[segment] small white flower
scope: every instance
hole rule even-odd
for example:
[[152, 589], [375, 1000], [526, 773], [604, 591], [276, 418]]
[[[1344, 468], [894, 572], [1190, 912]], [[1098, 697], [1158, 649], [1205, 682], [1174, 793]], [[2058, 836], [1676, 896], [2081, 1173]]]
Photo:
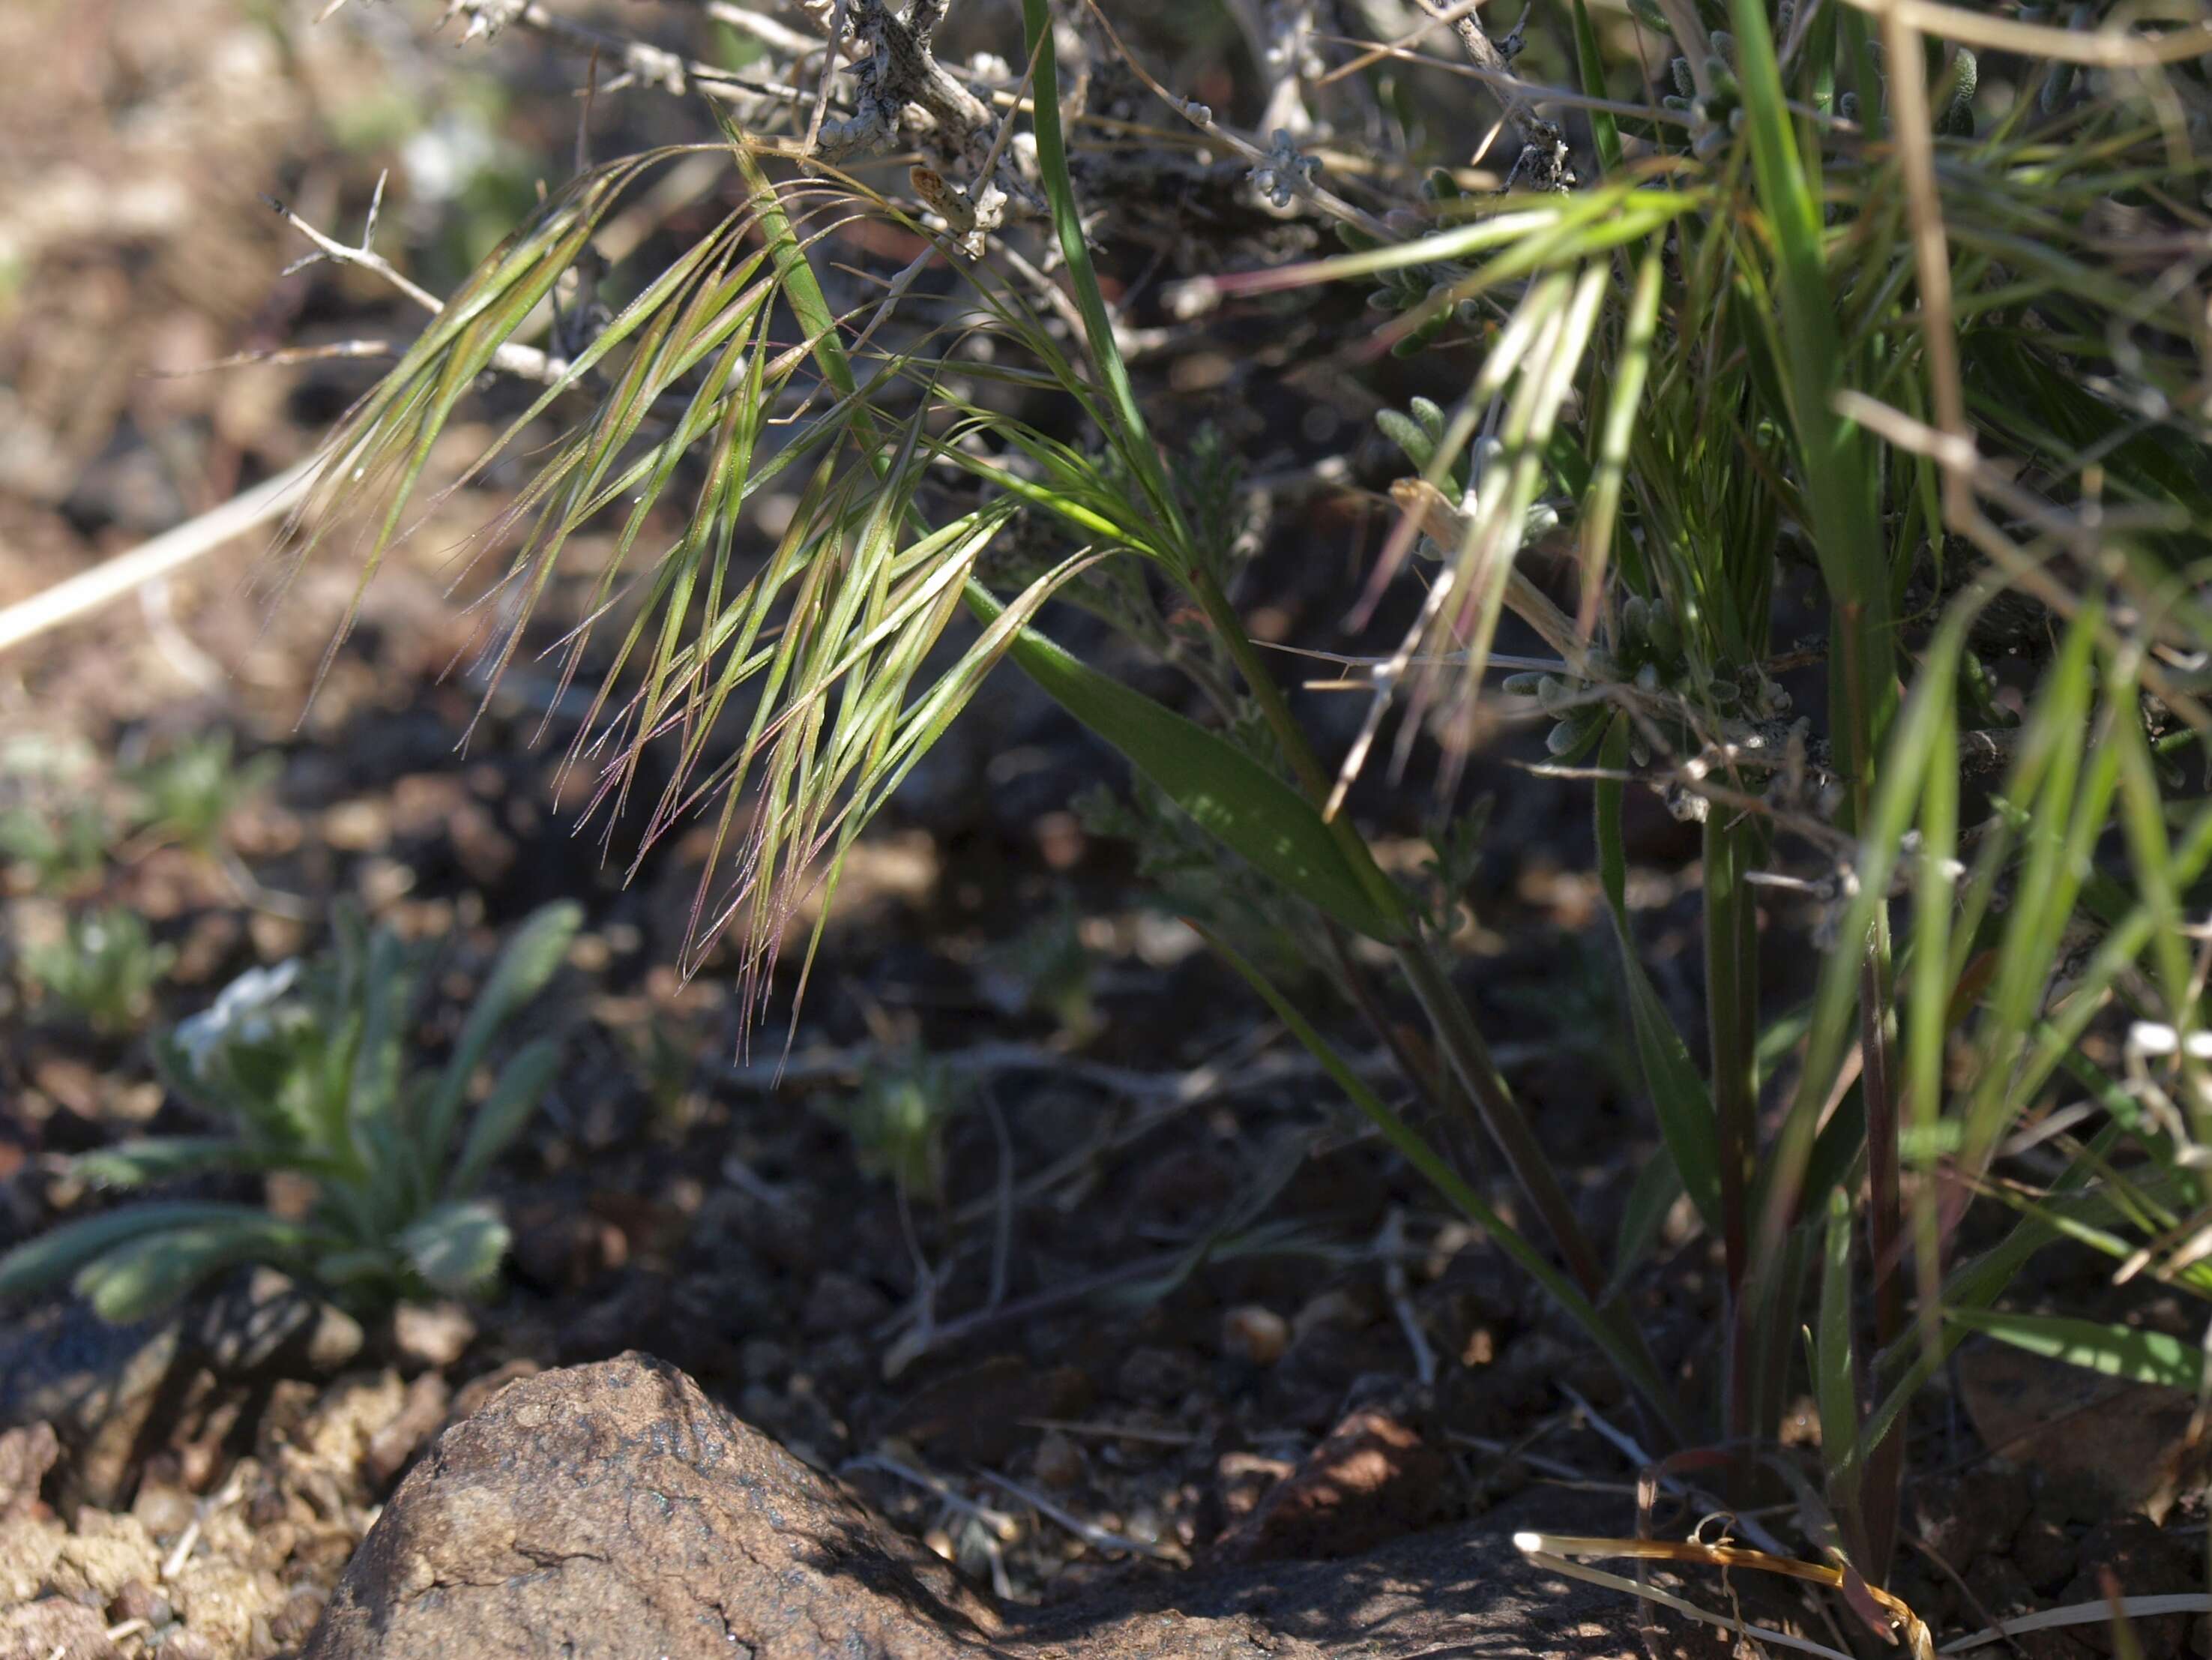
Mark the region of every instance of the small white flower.
[[273, 967], [252, 967], [223, 988], [210, 1008], [179, 1023], [173, 1035], [196, 1074], [205, 1076], [207, 1058], [217, 1049], [229, 1043], [264, 1042], [276, 1031], [274, 1012], [298, 981], [301, 964], [293, 958]]
[[2212, 1060], [2212, 1031], [2191, 1031], [2185, 1038], [2172, 1026], [2162, 1023], [2136, 1022], [2130, 1027], [2127, 1046], [2136, 1055], [2148, 1058], [2168, 1056], [2184, 1049], [2192, 1060]]

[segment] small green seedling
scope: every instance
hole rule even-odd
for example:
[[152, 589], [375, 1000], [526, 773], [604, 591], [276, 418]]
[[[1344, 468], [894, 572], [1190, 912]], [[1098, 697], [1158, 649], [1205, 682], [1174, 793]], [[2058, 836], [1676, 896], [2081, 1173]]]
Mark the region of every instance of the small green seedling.
[[51, 895], [64, 894], [94, 882], [106, 861], [115, 835], [105, 814], [95, 803], [82, 800], [64, 814], [54, 815], [21, 806], [0, 813], [0, 859], [27, 868], [38, 891]]
[[370, 933], [355, 914], [340, 913], [332, 952], [313, 964], [253, 970], [227, 988], [213, 1006], [156, 1041], [157, 1060], [175, 1093], [225, 1128], [216, 1134], [146, 1138], [76, 1159], [77, 1175], [121, 1189], [212, 1172], [288, 1173], [312, 1182], [315, 1198], [303, 1216], [281, 1216], [256, 1203], [179, 1200], [125, 1205], [56, 1229], [0, 1258], [0, 1301], [70, 1283], [106, 1319], [127, 1322], [161, 1310], [216, 1274], [247, 1262], [270, 1265], [356, 1309], [374, 1310], [403, 1299], [479, 1293], [494, 1278], [510, 1236], [496, 1207], [477, 1194], [493, 1161], [526, 1125], [550, 1089], [560, 1063], [559, 1041], [539, 1037], [514, 1050], [471, 1110], [472, 1086], [501, 1029], [550, 982], [581, 919], [578, 906], [562, 903], [537, 910], [515, 933], [464, 1020], [448, 1061], [434, 1071], [413, 1065], [406, 1041], [412, 989], [423, 955], [385, 928]]
[[891, 1177], [908, 1195], [934, 1200], [943, 1193], [945, 1129], [966, 1104], [967, 1093], [951, 1068], [941, 1062], [917, 1055], [890, 1059], [869, 1067], [856, 1093], [835, 1099], [822, 1109], [852, 1138], [857, 1163], [866, 1175]]
[[275, 756], [264, 754], [244, 761], [234, 760], [233, 738], [228, 732], [185, 740], [164, 754], [134, 769], [126, 776], [140, 797], [138, 818], [144, 828], [163, 841], [177, 843], [196, 853], [210, 856], [218, 851], [224, 826], [235, 808], [272, 782], [280, 763]]
[[1081, 938], [1080, 918], [1072, 905], [1064, 903], [992, 953], [986, 965], [985, 986], [994, 1000], [1010, 1012], [1021, 1011], [1048, 1017], [1066, 1037], [1079, 1044], [1096, 1036], [1103, 1023], [1096, 997], [1097, 959]]
[[175, 948], [155, 942], [143, 917], [118, 907], [73, 915], [60, 939], [26, 947], [21, 958], [21, 973], [41, 1002], [70, 1012], [104, 1036], [129, 1034], [146, 1018], [154, 988], [173, 966]]

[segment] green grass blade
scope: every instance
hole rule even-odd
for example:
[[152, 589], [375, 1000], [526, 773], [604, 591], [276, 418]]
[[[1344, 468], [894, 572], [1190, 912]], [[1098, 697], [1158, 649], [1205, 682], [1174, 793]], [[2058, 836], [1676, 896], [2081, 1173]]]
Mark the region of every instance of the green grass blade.
[[[1360, 934], [1389, 943], [1404, 939], [1411, 930], [1410, 913], [1386, 880], [1378, 885], [1352, 867], [1345, 845], [1304, 798], [1236, 748], [1174, 711], [1087, 666], [1042, 635], [1027, 629], [1013, 640], [1008, 653], [1037, 684], [1092, 732], [1115, 748], [1205, 830], [1281, 885]], [[988, 619], [998, 616], [999, 602], [971, 586], [969, 607]]]
[[[2197, 994], [2192, 985], [2191, 955], [2179, 896], [2174, 885], [2163, 797], [2148, 740], [2139, 720], [2124, 719], [2113, 722], [2113, 736], [2119, 748], [2121, 820], [2127, 839], [2137, 891], [2150, 917], [2156, 980], [2171, 1024], [2188, 1025], [2187, 1009]], [[2113, 708], [2133, 709], [2138, 702], [2137, 685], [2114, 667], [2108, 669], [2105, 701]]]
[[568, 946], [584, 920], [580, 904], [561, 901], [538, 909], [529, 915], [511, 937], [472, 1005], [418, 1128], [425, 1153], [435, 1170], [451, 1155], [454, 1133], [469, 1083], [500, 1029], [549, 983], [564, 961]]
[[117, 1324], [134, 1322], [165, 1310], [216, 1273], [247, 1262], [264, 1262], [300, 1274], [312, 1270], [307, 1255], [319, 1245], [333, 1243], [321, 1230], [273, 1217], [257, 1207], [238, 1206], [227, 1215], [172, 1221], [156, 1230], [143, 1231], [89, 1261], [79, 1272], [74, 1284], [102, 1318]]
[[1686, 1189], [1672, 1154], [1662, 1138], [1652, 1157], [1642, 1160], [1625, 1204], [1615, 1242], [1613, 1269], [1603, 1301], [1610, 1302], [1624, 1290], [1631, 1275], [1644, 1263], [1660, 1238], [1670, 1210]]
[[1920, 848], [1913, 875], [1914, 918], [1906, 994], [1908, 1006], [1904, 1060], [1905, 1122], [1905, 1152], [1921, 1178], [1913, 1186], [1911, 1220], [1923, 1351], [1932, 1353], [1941, 1337], [1937, 1319], [1942, 1261], [1939, 1141], [1955, 982], [1951, 975], [1951, 935], [1955, 904], [1960, 782], [1958, 770], [1942, 758], [1957, 754], [1956, 704], [1947, 699], [1938, 711], [1938, 728], [1931, 742], [1938, 763], [1927, 768], [1919, 813]]
[[[1884, 905], [1904, 836], [1919, 804], [1923, 781], [1930, 766], [1957, 766], [1955, 755], [1938, 751], [1948, 725], [1960, 655], [1982, 595], [1972, 592], [1954, 602], [1924, 650], [1913, 691], [1895, 728], [1870, 809], [1861, 819], [1856, 866], [1857, 887], [1837, 933], [1838, 940], [1862, 941], [1870, 937], [1877, 909]], [[1759, 1241], [1754, 1261], [1771, 1257], [1796, 1216], [1824, 1104], [1835, 1083], [1855, 1028], [1861, 964], [1858, 950], [1838, 950], [1826, 963], [1815, 993], [1800, 1084], [1759, 1177]]]
[[2197, 1392], [2203, 1381], [2207, 1356], [2202, 1345], [2154, 1330], [2069, 1317], [1966, 1308], [1946, 1308], [1945, 1321], [1993, 1338], [2028, 1353], [2065, 1362], [2107, 1377]]
[[[1932, 1353], [1917, 1344], [1917, 1334], [1907, 1342], [1876, 1357], [1875, 1374], [1887, 1387], [1863, 1423], [1848, 1457], [1854, 1468], [1863, 1463], [1869, 1451], [1887, 1438], [1921, 1387], [1933, 1377], [1967, 1334], [1968, 1328], [1948, 1316], [1987, 1307], [2008, 1288], [2034, 1255], [2060, 1237], [2060, 1231], [2040, 1209], [2022, 1217], [1999, 1243], [1951, 1272], [1943, 1291], [1946, 1320], [1940, 1343]], [[2072, 1161], [2052, 1188], [2052, 1200], [2061, 1201], [2079, 1194], [2100, 1161], [2119, 1140], [2120, 1125], [2108, 1122], [2081, 1156]]]
[[402, 1070], [415, 982], [406, 946], [392, 929], [380, 926], [370, 933], [359, 986], [361, 1031], [346, 1098], [346, 1144], [359, 1152], [378, 1212], [390, 1224], [404, 1215], [429, 1191], [428, 1173], [435, 1159], [417, 1140], [416, 1123], [402, 1089]]
[[1780, 268], [1778, 290], [1791, 391], [1791, 410], [1816, 552], [1836, 617], [1838, 747], [1861, 811], [1896, 700], [1888, 566], [1880, 526], [1878, 481], [1863, 433], [1835, 413], [1832, 399], [1846, 384], [1844, 344], [1838, 331], [1827, 274], [1820, 206], [1802, 159], [1782, 82], [1765, 0], [1729, 0], [1758, 192]]
[[1161, 522], [1175, 528], [1179, 548], [1188, 541], [1176, 499], [1154, 447], [1121, 355], [1091, 258], [1072, 184], [1059, 111], [1055, 47], [1048, 0], [1023, 0], [1025, 48], [1033, 57], [1031, 106], [1039, 173], [1051, 205], [1054, 227], [1089, 343], [1091, 354], [1113, 416], [1116, 447], [1139, 482]]
[[[1663, 258], [1658, 249], [1651, 248], [1640, 258], [1619, 356], [1606, 386], [1605, 414], [1591, 484], [1582, 498], [1585, 502], [1583, 532], [1583, 593], [1580, 623], [1585, 635], [1593, 629], [1605, 588], [1625, 474], [1651, 359], [1663, 276]], [[1577, 16], [1581, 17], [1582, 0], [1576, 0]]]
[[[1626, 855], [1621, 827], [1625, 785], [1618, 775], [1604, 775], [1595, 784], [1595, 823], [1601, 876], [1622, 965], [1635, 1046], [1664, 1138], [1682, 1184], [1716, 1238], [1723, 1233], [1721, 1207], [1720, 1152], [1712, 1101], [1684, 1042], [1641, 964], [1631, 931], [1626, 899]], [[1601, 774], [1618, 775], [1629, 761], [1626, 717], [1615, 715], [1604, 741], [1598, 763]]]
[[[1608, 96], [1603, 56], [1583, 0], [1571, 0], [1571, 14], [1578, 78], [1584, 94], [1593, 100], [1606, 100]], [[1610, 109], [1593, 108], [1589, 112], [1593, 141], [1602, 173], [1613, 174], [1622, 168], [1624, 158], [1617, 120]]]
[[562, 1045], [556, 1039], [538, 1039], [515, 1053], [502, 1067], [489, 1095], [477, 1110], [466, 1140], [447, 1178], [443, 1189], [447, 1198], [464, 1198], [474, 1192], [498, 1155], [515, 1139], [538, 1110], [562, 1068]]
[[1852, 1338], [1852, 1218], [1850, 1195], [1839, 1189], [1829, 1194], [1819, 1302], [1818, 1327], [1812, 1356], [1826, 1468], [1827, 1502], [1843, 1527], [1844, 1537], [1856, 1560], [1866, 1561], [1863, 1523], [1858, 1498], [1863, 1468], [1845, 1456], [1856, 1442], [1859, 1419]]
[[146, 1137], [79, 1156], [70, 1162], [72, 1173], [88, 1183], [115, 1187], [134, 1187], [218, 1171], [299, 1169], [315, 1174], [335, 1172], [339, 1165], [311, 1152], [283, 1146], [258, 1146], [228, 1137], [209, 1136]]
[[197, 1225], [231, 1222], [264, 1214], [258, 1207], [225, 1202], [173, 1201], [131, 1205], [56, 1227], [22, 1243], [0, 1259], [0, 1302], [23, 1298], [52, 1288], [106, 1252], [147, 1234]]

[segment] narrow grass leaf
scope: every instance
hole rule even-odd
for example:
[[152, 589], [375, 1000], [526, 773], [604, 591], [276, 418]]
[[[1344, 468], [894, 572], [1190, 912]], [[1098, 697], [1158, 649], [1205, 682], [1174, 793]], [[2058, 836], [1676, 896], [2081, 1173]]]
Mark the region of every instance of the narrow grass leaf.
[[1856, 1443], [1859, 1416], [1852, 1344], [1851, 1202], [1849, 1195], [1838, 1189], [1829, 1195], [1813, 1365], [1829, 1500], [1854, 1554], [1863, 1554], [1865, 1533], [1858, 1495], [1863, 1469], [1845, 1456]]
[[337, 1164], [307, 1150], [288, 1146], [259, 1146], [233, 1138], [218, 1136], [143, 1137], [121, 1145], [82, 1154], [70, 1161], [71, 1173], [88, 1183], [113, 1187], [134, 1187], [218, 1171], [244, 1171], [295, 1168], [315, 1173], [336, 1172]]
[[105, 1253], [143, 1235], [194, 1225], [228, 1223], [265, 1214], [257, 1207], [213, 1201], [162, 1201], [132, 1205], [65, 1224], [20, 1244], [0, 1259], [0, 1301], [22, 1298], [52, 1288]]
[[1601, 877], [1620, 959], [1637, 1053], [1674, 1168], [1707, 1227], [1717, 1238], [1723, 1233], [1718, 1140], [1712, 1102], [1686, 1044], [1642, 964], [1630, 927], [1626, 895], [1626, 855], [1621, 818], [1626, 787], [1619, 775], [1629, 762], [1626, 717], [1613, 716], [1597, 762], [1601, 775], [1595, 785], [1595, 830]]
[[[1285, 888], [1362, 935], [1389, 943], [1406, 939], [1411, 927], [1410, 913], [1395, 889], [1353, 870], [1344, 848], [1309, 801], [1240, 751], [1181, 714], [1091, 669], [1041, 634], [1024, 630], [1010, 645], [1009, 654], [1039, 685], [1092, 732], [1115, 747], [1206, 831]], [[969, 606], [988, 617], [997, 616], [999, 603], [971, 587]]]
[[273, 1217], [256, 1207], [237, 1206], [229, 1215], [173, 1222], [155, 1231], [145, 1231], [102, 1253], [80, 1270], [74, 1283], [103, 1319], [118, 1325], [145, 1318], [173, 1304], [202, 1281], [219, 1272], [250, 1262], [266, 1262], [312, 1272], [306, 1253], [330, 1238], [318, 1229]]
[[465, 1197], [479, 1186], [493, 1161], [511, 1144], [537, 1110], [561, 1070], [562, 1045], [555, 1038], [536, 1040], [516, 1052], [501, 1069], [489, 1096], [475, 1111], [468, 1136], [446, 1180], [443, 1190], [449, 1198]]
[[2203, 1346], [2154, 1330], [2075, 1318], [1964, 1308], [1946, 1308], [1944, 1319], [2029, 1353], [2130, 1382], [2197, 1391], [2203, 1378], [2206, 1358]]
[[583, 921], [582, 907], [573, 902], [561, 902], [539, 908], [526, 919], [508, 941], [471, 1008], [419, 1127], [427, 1156], [441, 1164], [450, 1155], [456, 1123], [471, 1080], [500, 1029], [549, 983], [565, 959], [568, 946]]

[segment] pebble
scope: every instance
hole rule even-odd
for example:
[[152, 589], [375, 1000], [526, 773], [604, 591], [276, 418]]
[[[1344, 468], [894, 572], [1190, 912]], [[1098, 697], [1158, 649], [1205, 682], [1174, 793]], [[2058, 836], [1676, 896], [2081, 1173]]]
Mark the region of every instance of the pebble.
[[0, 1432], [0, 1519], [28, 1513], [39, 1505], [40, 1484], [59, 1456], [59, 1444], [54, 1431], [49, 1424], [41, 1421]]
[[477, 1335], [477, 1326], [465, 1307], [453, 1301], [428, 1305], [403, 1304], [393, 1314], [392, 1337], [398, 1360], [408, 1371], [442, 1369], [458, 1361]]
[[1410, 1425], [1380, 1408], [1368, 1408], [1346, 1417], [1291, 1475], [1271, 1487], [1227, 1543], [1232, 1554], [1251, 1561], [1351, 1556], [1435, 1522], [1446, 1507], [1448, 1461]]
[[108, 1606], [108, 1617], [112, 1622], [120, 1623], [134, 1620], [142, 1620], [150, 1627], [157, 1628], [170, 1624], [174, 1614], [167, 1595], [142, 1578], [134, 1578], [123, 1584]]
[[191, 1493], [181, 1486], [167, 1482], [149, 1482], [143, 1485], [134, 1499], [131, 1511], [150, 1535], [158, 1540], [173, 1539], [188, 1526], [196, 1513], [197, 1505]]
[[1291, 1338], [1291, 1325], [1279, 1314], [1261, 1305], [1253, 1304], [1231, 1308], [1223, 1317], [1222, 1346], [1224, 1352], [1253, 1365], [1262, 1368], [1273, 1365], [1286, 1350]]
[[1370, 1323], [1375, 1311], [1367, 1300], [1342, 1287], [1324, 1290], [1305, 1302], [1291, 1322], [1294, 1337], [1302, 1342], [1315, 1333], [1322, 1330], [1357, 1331]]
[[1042, 1484], [1051, 1488], [1065, 1490], [1075, 1487], [1084, 1480], [1087, 1466], [1081, 1449], [1072, 1438], [1060, 1431], [1047, 1432], [1032, 1455], [1032, 1473]]

